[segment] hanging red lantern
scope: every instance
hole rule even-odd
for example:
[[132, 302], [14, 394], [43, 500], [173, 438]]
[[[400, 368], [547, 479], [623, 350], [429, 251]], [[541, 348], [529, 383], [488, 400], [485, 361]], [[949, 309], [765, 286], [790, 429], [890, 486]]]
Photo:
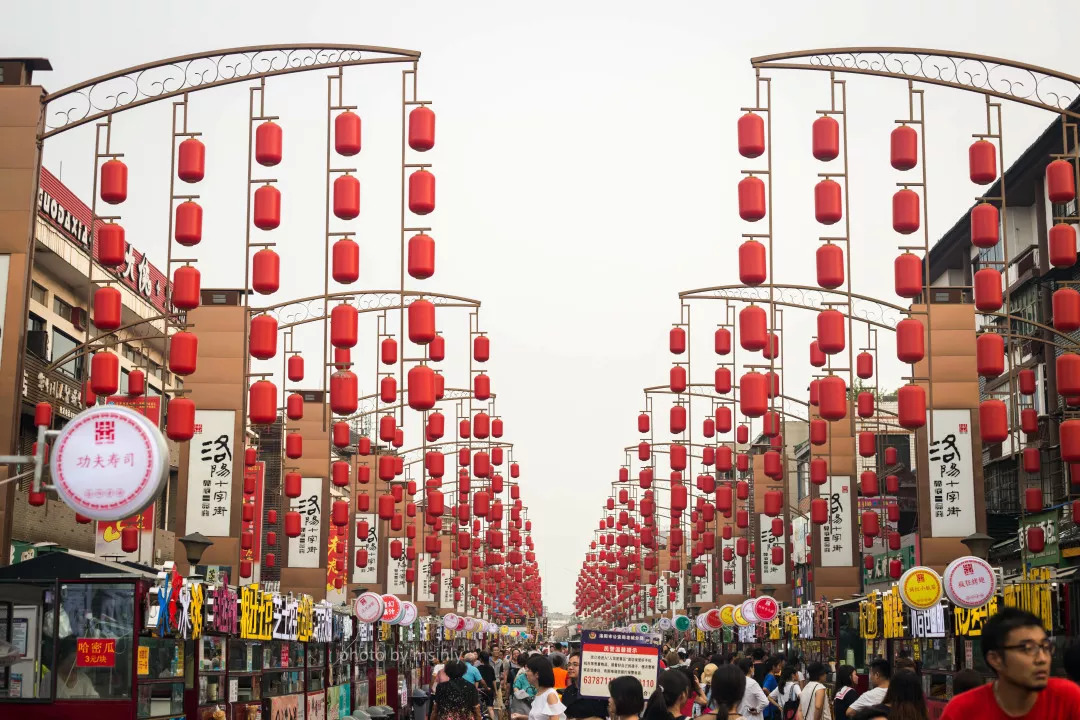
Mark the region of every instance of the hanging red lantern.
[[116, 354], [105, 351], [98, 351], [93, 354], [91, 362], [90, 383], [93, 392], [97, 395], [111, 396], [116, 393], [119, 385], [119, 360]]
[[827, 422], [821, 419], [813, 419], [810, 421], [809, 434], [811, 444], [820, 446], [827, 442]]
[[257, 162], [264, 166], [275, 166], [282, 160], [282, 128], [272, 121], [265, 121], [258, 126], [256, 130], [255, 154]]
[[1065, 204], [1075, 199], [1076, 191], [1073, 165], [1069, 161], [1062, 159], [1057, 159], [1048, 164], [1046, 168], [1045, 177], [1048, 196], [1051, 202], [1057, 204]]
[[729, 368], [721, 366], [717, 368], [714, 374], [714, 388], [717, 393], [721, 394], [725, 394], [731, 391], [732, 387], [731, 382], [731, 373]]
[[[344, 421], [336, 421], [332, 423], [331, 432], [332, 444], [337, 448], [347, 448], [351, 443], [351, 430], [349, 424]], [[300, 417], [296, 419], [302, 419], [303, 413], [303, 398], [297, 392], [289, 396], [290, 402], [294, 396], [299, 398]]]
[[732, 419], [731, 408], [727, 406], [721, 406], [716, 409], [715, 417], [716, 421], [717, 433], [724, 434], [730, 431], [733, 424]]
[[408, 186], [408, 207], [411, 212], [418, 215], [425, 215], [431, 213], [435, 207], [435, 179], [434, 174], [422, 168], [410, 174]]
[[249, 387], [249, 400], [248, 405], [250, 422], [257, 425], [273, 423], [277, 417], [277, 390], [273, 382], [265, 380], [258, 380]]
[[827, 358], [824, 352], [821, 350], [819, 342], [817, 340], [813, 340], [810, 345], [809, 352], [809, 358], [810, 364], [814, 367], [824, 367], [827, 363]]
[[812, 153], [815, 158], [821, 161], [830, 161], [838, 157], [840, 148], [839, 129], [839, 124], [835, 118], [825, 115], [815, 120], [812, 126]]
[[356, 345], [358, 338], [358, 310], [353, 306], [346, 303], [342, 303], [331, 309], [330, 328], [331, 344], [336, 348], [351, 348]]
[[202, 235], [203, 213], [201, 205], [191, 199], [177, 205], [175, 209], [174, 239], [180, 244], [188, 247], [198, 245], [201, 241]]
[[1020, 423], [1022, 432], [1032, 435], [1038, 432], [1038, 414], [1036, 410], [1032, 408], [1026, 408], [1021, 410], [1020, 415]]
[[[285, 515], [284, 526], [286, 535], [291, 538], [299, 537], [301, 531], [301, 517], [299, 512], [295, 511], [287, 511]], [[364, 552], [366, 555], [366, 550], [357, 552]]]
[[169, 439], [179, 442], [190, 440], [194, 436], [195, 422], [195, 403], [188, 398], [175, 397], [170, 399], [167, 406], [166, 423], [166, 435]]
[[907, 429], [916, 429], [924, 426], [926, 422], [926, 398], [925, 391], [920, 385], [908, 384], [898, 389], [898, 409], [897, 416], [900, 425]]
[[414, 150], [423, 152], [429, 150], [434, 146], [435, 132], [435, 113], [426, 105], [420, 105], [412, 110], [409, 115], [409, 126], [408, 145]]
[[1058, 393], [1068, 398], [1080, 395], [1080, 355], [1069, 352], [1057, 356], [1055, 363]]
[[924, 327], [920, 320], [913, 318], [907, 318], [896, 324], [897, 357], [903, 363], [913, 364], [922, 360], [925, 355], [925, 344]]
[[407, 393], [409, 406], [416, 411], [428, 410], [434, 407], [436, 400], [434, 371], [426, 365], [416, 365], [409, 370], [408, 377]]
[[1017, 376], [1019, 390], [1021, 394], [1028, 395], [1033, 395], [1036, 390], [1036, 378], [1034, 370], [1029, 368], [1025, 368], [1018, 371]]
[[764, 514], [771, 517], [776, 517], [782, 512], [783, 500], [783, 493], [778, 490], [769, 490], [764, 493]]
[[714, 350], [716, 354], [721, 356], [729, 354], [731, 350], [731, 332], [726, 328], [721, 327], [716, 330], [714, 334]]
[[202, 180], [205, 173], [205, 145], [195, 137], [190, 137], [179, 144], [177, 163], [177, 174], [179, 179], [188, 183], [194, 183]]
[[196, 369], [198, 352], [198, 337], [193, 333], [181, 331], [173, 334], [170, 340], [168, 363], [170, 371], [176, 375], [185, 376], [194, 373]]
[[745, 285], [752, 286], [760, 285], [767, 277], [767, 266], [766, 249], [763, 244], [753, 239], [749, 239], [740, 244], [738, 252], [739, 274], [740, 282]]
[[896, 294], [905, 298], [914, 298], [921, 294], [923, 287], [922, 263], [917, 256], [909, 252], [905, 252], [896, 257], [894, 264], [894, 281]]
[[128, 169], [125, 163], [117, 159], [113, 158], [102, 164], [100, 170], [100, 196], [103, 201], [111, 205], [120, 204], [126, 200], [127, 194]]
[[840, 311], [830, 308], [818, 312], [817, 319], [817, 340], [820, 350], [827, 354], [836, 354], [842, 352], [845, 347], [845, 339], [844, 316]]
[[[1070, 420], [1062, 421], [1059, 427], [1060, 446], [1062, 459], [1071, 463], [1080, 462], [1080, 420]], [[1073, 483], [1075, 484], [1075, 474]]]
[[136, 525], [127, 525], [121, 528], [121, 548], [124, 553], [134, 553], [138, 551], [140, 545], [139, 540], [140, 528]]
[[428, 357], [431, 362], [441, 362], [445, 357], [445, 339], [440, 335], [437, 334], [428, 345]]
[[138, 397], [144, 395], [146, 386], [145, 379], [145, 374], [143, 370], [135, 369], [130, 372], [128, 376], [128, 385], [127, 394], [131, 397]]
[[991, 332], [984, 332], [978, 335], [976, 342], [976, 351], [977, 371], [980, 376], [988, 378], [994, 378], [1004, 373], [1004, 342], [1001, 335]]
[[358, 380], [356, 374], [348, 370], [340, 370], [333, 373], [330, 378], [330, 403], [332, 411], [339, 415], [348, 415], [356, 412], [358, 405]]
[[842, 285], [845, 277], [844, 260], [844, 253], [840, 246], [831, 243], [827, 243], [818, 247], [816, 254], [817, 281], [819, 286], [828, 289], [834, 289]]
[[302, 457], [303, 453], [303, 437], [298, 433], [287, 433], [285, 440], [285, 453], [287, 458], [294, 459]]
[[868, 379], [873, 376], [874, 368], [874, 357], [868, 352], [862, 351], [856, 357], [856, 376], [862, 379]]
[[858, 451], [860, 456], [865, 457], [874, 457], [876, 454], [876, 437], [875, 433], [868, 431], [862, 431], [858, 433]]
[[972, 182], [981, 185], [985, 185], [994, 181], [997, 175], [996, 168], [996, 148], [994, 144], [984, 139], [977, 139], [969, 148], [969, 175]]
[[672, 435], [678, 435], [685, 431], [687, 422], [686, 406], [676, 405], [670, 409], [669, 418], [670, 431]]
[[983, 444], [993, 444], [1002, 442], [1007, 438], [1009, 433], [1008, 429], [1007, 410], [1004, 402], [996, 399], [988, 399], [980, 402], [979, 410], [980, 434]]
[[187, 265], [177, 268], [174, 274], [171, 298], [173, 306], [181, 310], [189, 310], [199, 307], [201, 300], [201, 273], [197, 268]]
[[916, 131], [908, 125], [900, 125], [893, 130], [890, 136], [890, 159], [892, 167], [898, 170], [905, 171], [914, 168], [918, 161], [918, 136]]
[[[873, 497], [878, 495], [879, 489], [878, 479], [874, 471], [863, 471], [860, 476], [860, 486], [859, 490], [860, 494], [866, 497]], [[871, 445], [873, 440], [873, 433], [868, 433], [871, 437]], [[861, 436], [860, 438], [860, 451], [861, 449]]]
[[359, 246], [353, 239], [345, 237], [335, 242], [332, 249], [332, 276], [335, 281], [342, 284], [349, 284], [356, 281], [359, 276]]
[[256, 227], [263, 230], [271, 230], [277, 228], [280, 224], [280, 217], [281, 195], [279, 190], [274, 186], [268, 184], [258, 187], [254, 194], [253, 221]]
[[768, 388], [766, 375], [751, 370], [740, 378], [740, 411], [748, 417], [761, 417], [766, 411], [768, 407]]
[[875, 405], [873, 393], [864, 391], [859, 393], [857, 397], [857, 410], [859, 417], [865, 418], [869, 418], [874, 415]]
[[264, 295], [275, 293], [279, 289], [280, 267], [280, 257], [272, 248], [264, 248], [252, 255], [252, 275], [251, 286], [254, 291]]
[[920, 226], [920, 198], [917, 193], [907, 188], [903, 188], [895, 193], [892, 200], [892, 220], [894, 231], [903, 234], [910, 234], [916, 232]]
[[353, 156], [361, 151], [361, 118], [354, 112], [346, 110], [335, 117], [334, 130], [335, 149], [338, 154], [345, 156]]
[[[899, 479], [897, 475], [891, 475], [886, 476], [886, 492], [892, 495], [894, 495], [899, 492]], [[895, 464], [895, 457], [893, 464]]]
[[103, 266], [112, 267], [123, 265], [126, 261], [126, 247], [125, 232], [123, 227], [113, 222], [101, 224], [97, 232], [98, 240], [98, 260]]
[[490, 339], [485, 335], [477, 335], [473, 341], [473, 359], [477, 362], [484, 363], [490, 358]]
[[435, 307], [430, 301], [422, 299], [416, 299], [408, 306], [408, 330], [410, 341], [417, 344], [429, 344], [436, 334], [435, 327]]
[[251, 319], [249, 331], [249, 353], [255, 358], [264, 360], [272, 358], [276, 355], [278, 332], [278, 322], [273, 316], [263, 313]]
[[867, 537], [872, 537], [877, 536], [880, 532], [879, 518], [876, 512], [872, 511], [864, 511], [861, 515], [861, 522], [862, 534]]
[[[1039, 474], [1041, 467], [1041, 460], [1039, 448], [1029, 447], [1023, 449], [1022, 458], [1022, 464], [1024, 471], [1030, 474]], [[1037, 488], [1028, 488], [1025, 492], [1027, 506], [1027, 512], [1037, 512], [1041, 511], [1043, 506], [1042, 491]], [[1033, 493], [1037, 494], [1034, 501], [1032, 498]]]
[[846, 417], [847, 409], [847, 390], [845, 381], [837, 375], [830, 375], [820, 380], [819, 389], [819, 413], [823, 419], [830, 421], [837, 421]]
[[122, 318], [122, 296], [118, 289], [108, 286], [100, 286], [95, 290], [93, 298], [93, 325], [100, 330], [115, 330], [121, 326]]
[[1026, 540], [1027, 550], [1032, 553], [1038, 553], [1043, 551], [1045, 547], [1045, 533], [1043, 527], [1036, 525], [1027, 528], [1026, 533]]
[[739, 153], [743, 156], [749, 158], [755, 158], [763, 154], [765, 150], [765, 131], [763, 117], [754, 113], [746, 113], [740, 117], [737, 124]]
[[473, 382], [474, 388], [474, 395], [477, 400], [484, 401], [488, 400], [491, 396], [490, 383], [490, 377], [483, 373], [475, 375]]
[[973, 280], [975, 306], [981, 312], [997, 312], [1003, 305], [1002, 283], [1002, 276], [999, 270], [994, 268], [985, 268], [975, 272]]
[[681, 365], [674, 365], [669, 373], [669, 386], [671, 391], [675, 393], [681, 393], [686, 391], [687, 387], [687, 381], [686, 368]]
[[1052, 294], [1052, 311], [1053, 325], [1056, 330], [1063, 332], [1072, 332], [1080, 328], [1080, 292], [1070, 287], [1061, 287]]
[[762, 219], [766, 214], [766, 195], [764, 182], [760, 178], [751, 175], [743, 178], [738, 185], [739, 216], [744, 220], [753, 222]]
[[683, 354], [686, 350], [686, 335], [685, 330], [681, 327], [675, 326], [669, 332], [669, 351], [673, 354]]
[[974, 246], [981, 248], [990, 248], [997, 244], [999, 237], [999, 210], [993, 205], [986, 202], [978, 203], [970, 212], [970, 225], [971, 241]]
[[828, 506], [826, 500], [820, 498], [816, 498], [811, 501], [810, 507], [811, 523], [818, 525], [824, 525], [828, 518]]
[[1058, 223], [1051, 228], [1048, 234], [1048, 243], [1049, 259], [1052, 266], [1057, 267], [1070, 267], [1076, 263], [1077, 251], [1076, 233], [1072, 225], [1065, 223]]
[[740, 344], [743, 349], [750, 351], [759, 351], [766, 347], [768, 341], [767, 320], [766, 312], [762, 307], [755, 305], [750, 305], [739, 311], [739, 334]]
[[815, 201], [815, 217], [819, 223], [830, 225], [834, 224], [842, 218], [842, 188], [838, 183], [830, 178], [825, 178], [816, 184], [814, 193]]
[[427, 279], [433, 275], [435, 264], [435, 246], [433, 238], [423, 233], [419, 233], [411, 237], [408, 244], [408, 271], [410, 276], [416, 279]]

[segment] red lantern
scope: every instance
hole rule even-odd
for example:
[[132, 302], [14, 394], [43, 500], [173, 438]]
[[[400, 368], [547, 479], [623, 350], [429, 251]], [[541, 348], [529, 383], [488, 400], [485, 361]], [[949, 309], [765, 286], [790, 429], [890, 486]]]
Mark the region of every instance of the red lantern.
[[916, 232], [920, 226], [920, 199], [917, 193], [907, 188], [903, 188], [895, 193], [892, 200], [892, 215], [893, 227], [896, 232], [903, 234], [910, 234]]
[[202, 206], [190, 199], [177, 205], [175, 211], [174, 238], [180, 244], [186, 246], [195, 246], [201, 242], [203, 213]]
[[1048, 196], [1051, 202], [1057, 204], [1067, 203], [1075, 198], [1076, 192], [1073, 166], [1069, 161], [1062, 159], [1057, 159], [1047, 165], [1045, 177]]
[[1026, 532], [1026, 543], [1028, 551], [1034, 553], [1042, 552], [1045, 546], [1045, 533], [1043, 527], [1039, 526], [1029, 526]]
[[122, 300], [120, 291], [114, 287], [102, 286], [95, 290], [93, 300], [93, 323], [98, 330], [115, 330], [121, 326], [122, 318]]
[[812, 125], [812, 153], [815, 158], [822, 161], [830, 161], [838, 157], [840, 148], [839, 131], [839, 124], [833, 117], [825, 115], [818, 118]]
[[778, 490], [769, 490], [764, 493], [764, 514], [771, 517], [776, 517], [782, 512], [783, 498], [783, 493]]
[[435, 327], [435, 306], [429, 301], [421, 299], [416, 299], [408, 306], [408, 330], [410, 341], [417, 344], [429, 344], [436, 334]]
[[1020, 412], [1021, 419], [1020, 423], [1022, 432], [1031, 435], [1037, 433], [1038, 429], [1038, 414], [1036, 410], [1032, 408], [1025, 408]]
[[193, 401], [187, 398], [175, 397], [170, 399], [167, 406], [166, 427], [166, 434], [168, 438], [178, 442], [190, 440], [194, 436], [195, 416], [195, 405]]
[[913, 364], [921, 361], [925, 355], [925, 348], [924, 327], [920, 320], [913, 318], [907, 318], [896, 324], [897, 357], [903, 363]]
[[263, 166], [275, 166], [282, 160], [282, 128], [272, 121], [265, 121], [256, 128], [256, 161]]
[[984, 139], [978, 139], [969, 148], [969, 175], [972, 182], [981, 185], [985, 185], [994, 181], [997, 175], [996, 170], [996, 148], [994, 144]]
[[997, 312], [1003, 305], [1002, 285], [1002, 276], [999, 270], [992, 268], [985, 268], [975, 272], [973, 281], [975, 305], [980, 312]]
[[822, 288], [833, 289], [842, 285], [845, 277], [844, 260], [843, 250], [837, 245], [829, 243], [817, 247], [816, 257], [817, 282]]
[[333, 373], [330, 378], [330, 403], [332, 411], [339, 415], [348, 415], [356, 412], [358, 405], [358, 380], [356, 374], [348, 370], [341, 370]]
[[202, 180], [205, 173], [205, 145], [195, 137], [190, 137], [179, 144], [178, 152], [177, 172], [178, 178], [187, 183], [194, 183]]
[[686, 348], [686, 334], [684, 328], [676, 326], [669, 331], [669, 351], [673, 354], [681, 354], [685, 352]]
[[754, 371], [743, 374], [740, 380], [740, 411], [748, 417], [762, 417], [768, 408], [768, 395], [767, 378], [764, 374]]
[[810, 364], [815, 367], [824, 367], [827, 363], [827, 358], [825, 354], [821, 349], [818, 341], [815, 340], [810, 343], [809, 356]]
[[121, 161], [115, 158], [107, 161], [100, 166], [100, 197], [106, 203], [114, 205], [124, 202], [127, 196], [128, 167]]
[[273, 382], [265, 380], [258, 380], [249, 387], [249, 418], [252, 424], [271, 424], [277, 419], [277, 390]]
[[745, 285], [755, 286], [764, 282], [767, 276], [767, 270], [766, 247], [761, 243], [752, 239], [748, 239], [741, 244], [738, 251], [739, 273], [740, 282]]
[[186, 310], [197, 308], [201, 300], [201, 273], [197, 268], [190, 266], [180, 266], [174, 273], [171, 301], [177, 309]]
[[276, 355], [277, 346], [278, 324], [276, 319], [268, 314], [263, 314], [253, 317], [250, 323], [249, 336], [249, 352], [253, 357], [264, 360], [272, 358]]
[[840, 311], [833, 309], [820, 310], [817, 316], [817, 341], [821, 351], [827, 354], [836, 354], [842, 352], [845, 347], [845, 339], [844, 316]]
[[685, 392], [687, 385], [687, 377], [685, 367], [681, 365], [674, 365], [669, 373], [669, 386], [671, 391], [675, 393], [680, 393]]
[[[860, 494], [867, 497], [873, 497], [877, 495], [879, 491], [879, 486], [877, 477], [875, 471], [863, 471], [860, 476]], [[873, 441], [873, 434], [869, 433]], [[861, 435], [860, 440], [861, 443]]]
[[978, 335], [976, 342], [976, 351], [977, 371], [979, 375], [988, 378], [995, 378], [1004, 372], [1004, 342], [1001, 335], [991, 332], [984, 332]]
[[330, 322], [330, 332], [331, 344], [336, 348], [350, 348], [356, 345], [358, 337], [358, 309], [346, 303], [342, 303], [332, 308]]
[[409, 406], [415, 410], [428, 410], [434, 407], [436, 401], [434, 372], [430, 367], [423, 365], [416, 365], [409, 370], [407, 392]]
[[[285, 519], [284, 523], [286, 535], [291, 538], [299, 537], [301, 530], [301, 517], [299, 512], [295, 511], [287, 511], [285, 515]], [[357, 552], [364, 552], [366, 555], [366, 550]]]
[[121, 530], [121, 549], [126, 553], [133, 553], [138, 551], [139, 547], [139, 542], [140, 528], [136, 525], [126, 525]]
[[1033, 395], [1036, 390], [1036, 381], [1035, 372], [1029, 368], [1018, 370], [1017, 377], [1019, 390], [1021, 394], [1028, 395]]
[[1055, 267], [1070, 267], [1075, 264], [1077, 255], [1076, 233], [1072, 225], [1065, 223], [1057, 223], [1050, 229], [1048, 239], [1049, 261]]
[[910, 384], [898, 389], [898, 409], [897, 413], [899, 424], [906, 429], [916, 429], [924, 426], [926, 422], [926, 398], [925, 391], [921, 386]]
[[811, 419], [809, 430], [810, 442], [814, 445], [824, 445], [827, 441], [827, 425], [825, 421], [820, 419]]
[[303, 453], [303, 439], [301, 435], [297, 433], [290, 433], [286, 435], [285, 450], [286, 458], [295, 459], [302, 457]]
[[828, 520], [828, 506], [826, 500], [820, 498], [812, 499], [810, 506], [812, 523], [818, 525], [822, 525]]
[[739, 311], [739, 331], [740, 345], [747, 351], [759, 351], [766, 347], [768, 339], [766, 310], [756, 305], [750, 305]]
[[445, 356], [445, 339], [440, 335], [437, 334], [428, 345], [428, 358], [433, 362], [441, 362]]
[[408, 271], [410, 276], [416, 279], [427, 279], [433, 275], [435, 264], [435, 246], [433, 238], [423, 233], [419, 233], [411, 237], [408, 244]]
[[718, 328], [714, 334], [714, 350], [716, 354], [721, 356], [729, 354], [731, 350], [731, 334], [729, 330], [725, 328]]
[[890, 136], [890, 157], [892, 168], [904, 171], [914, 168], [918, 161], [918, 135], [912, 127], [905, 125], [900, 125], [893, 130]]
[[408, 144], [413, 150], [422, 151], [430, 150], [434, 146], [435, 130], [435, 114], [427, 105], [420, 105], [411, 111], [409, 117], [409, 127]]
[[862, 532], [864, 536], [872, 537], [878, 535], [880, 531], [879, 520], [877, 513], [873, 511], [864, 511], [861, 515], [861, 520]]
[[677, 435], [685, 432], [687, 421], [687, 415], [685, 406], [679, 405], [675, 405], [670, 409], [669, 418], [670, 431], [672, 435]]
[[[332, 442], [335, 448], [345, 448], [349, 446], [351, 441], [351, 431], [348, 423], [343, 421], [337, 421], [332, 423]], [[300, 398], [300, 416], [302, 419], [302, 405], [303, 407], [302, 397], [298, 394], [291, 394], [289, 398], [290, 402], [293, 396]]]
[[412, 173], [409, 178], [408, 205], [411, 212], [418, 215], [425, 215], [431, 213], [435, 207], [435, 176], [430, 172], [422, 168]]
[[256, 227], [263, 230], [271, 230], [277, 228], [280, 224], [280, 215], [281, 195], [279, 190], [274, 186], [267, 184], [260, 187], [255, 191], [254, 196], [253, 221]]
[[174, 334], [171, 338], [169, 350], [169, 367], [171, 372], [177, 375], [184, 376], [194, 373], [196, 369], [198, 352], [198, 337], [193, 333], [183, 331]]
[[862, 379], [868, 379], [873, 376], [874, 364], [874, 357], [869, 353], [864, 351], [859, 353], [856, 357], [856, 375]]
[[896, 257], [894, 264], [894, 281], [896, 294], [905, 298], [913, 298], [922, 293], [923, 284], [922, 264], [918, 257], [908, 251]]
[[824, 420], [837, 421], [846, 417], [847, 405], [846, 383], [841, 377], [833, 375], [820, 379], [819, 390], [819, 413]]
[[817, 183], [815, 187], [815, 217], [819, 223], [830, 225], [834, 224], [842, 218], [842, 188], [838, 183], [830, 178], [826, 178]]
[[976, 247], [985, 248], [990, 248], [997, 244], [999, 237], [999, 211], [994, 205], [984, 202], [976, 205], [972, 210], [970, 214], [971, 241]]
[[1080, 462], [1080, 420], [1074, 420], [1070, 419], [1062, 422], [1059, 427], [1060, 445], [1062, 459], [1071, 463]]
[[875, 433], [867, 431], [862, 431], [858, 433], [858, 451], [860, 456], [865, 457], [874, 457], [876, 454], [876, 437]]
[[993, 444], [1003, 442], [1008, 436], [1007, 410], [1004, 402], [996, 399], [987, 399], [979, 403], [980, 436], [984, 444]]
[[94, 394], [108, 396], [116, 393], [119, 385], [119, 360], [116, 354], [105, 351], [99, 351], [93, 354], [91, 362], [90, 384]]
[[351, 111], [345, 111], [336, 116], [334, 127], [335, 150], [339, 154], [345, 156], [352, 156], [361, 151], [361, 118], [355, 113]]
[[473, 341], [473, 359], [477, 362], [484, 363], [490, 358], [490, 339], [484, 335], [477, 335]]
[[754, 113], [746, 113], [740, 117], [737, 124], [738, 136], [738, 148], [741, 155], [748, 158], [755, 158], [763, 154], [765, 150], [765, 133], [763, 117]]
[[1080, 355], [1073, 353], [1063, 353], [1056, 358], [1055, 363], [1057, 378], [1058, 393], [1066, 397], [1072, 397], [1080, 395]]
[[742, 219], [753, 222], [762, 219], [766, 213], [766, 198], [764, 182], [760, 178], [751, 175], [743, 178], [738, 185], [739, 214]]
[[725, 394], [731, 391], [731, 373], [728, 367], [718, 367], [714, 374], [714, 388], [717, 393], [721, 394]]
[[474, 395], [477, 400], [484, 401], [488, 400], [491, 396], [490, 385], [490, 377], [483, 373], [475, 375], [473, 383], [474, 385]]
[[253, 290], [261, 294], [271, 294], [277, 291], [279, 287], [280, 269], [280, 259], [277, 253], [269, 248], [263, 248], [254, 254], [252, 258], [252, 279], [251, 286]]
[[1052, 296], [1053, 325], [1055, 329], [1064, 332], [1072, 332], [1080, 328], [1080, 293], [1070, 287], [1062, 287], [1055, 291]]
[[336, 241], [332, 248], [332, 276], [335, 281], [342, 284], [350, 284], [356, 281], [359, 276], [360, 249], [358, 244], [350, 238], [345, 237]]
[[98, 259], [101, 264], [107, 267], [115, 267], [126, 263], [126, 244], [124, 227], [109, 221], [98, 228]]
[[[1024, 471], [1030, 474], [1038, 474], [1042, 465], [1039, 448], [1029, 447], [1023, 449], [1022, 458], [1022, 462]], [[1040, 512], [1043, 506], [1041, 489], [1035, 488], [1029, 488], [1025, 491], [1028, 508], [1027, 512]], [[1036, 493], [1036, 501], [1032, 500], [1032, 493]]]

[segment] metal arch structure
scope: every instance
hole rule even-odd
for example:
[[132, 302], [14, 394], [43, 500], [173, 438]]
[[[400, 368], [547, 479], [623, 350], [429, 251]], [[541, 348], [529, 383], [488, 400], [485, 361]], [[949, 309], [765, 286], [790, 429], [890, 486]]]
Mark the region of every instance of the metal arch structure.
[[459, 307], [473, 310], [480, 309], [481, 301], [464, 297], [419, 291], [379, 290], [369, 290], [356, 292], [345, 291], [326, 295], [319, 294], [299, 299], [292, 299], [272, 306], [248, 308], [251, 314], [267, 313], [279, 320], [279, 330], [283, 331], [296, 326], [323, 320], [328, 317], [327, 306], [331, 301], [347, 301], [356, 307], [359, 313], [404, 310], [416, 299], [428, 300], [438, 307]]
[[45, 127], [40, 136], [42, 140], [118, 112], [184, 94], [244, 81], [313, 70], [391, 63], [416, 63], [422, 54], [418, 51], [376, 46], [344, 44], [287, 44], [246, 46], [183, 55], [134, 66], [93, 78], [49, 94], [45, 98]]
[[972, 92], [1021, 103], [1080, 120], [1080, 115], [1068, 108], [1080, 95], [1080, 77], [1039, 66], [986, 55], [921, 48], [879, 47], [840, 47], [797, 51], [753, 57], [750, 64], [757, 70], [784, 69], [850, 73], [920, 82]]

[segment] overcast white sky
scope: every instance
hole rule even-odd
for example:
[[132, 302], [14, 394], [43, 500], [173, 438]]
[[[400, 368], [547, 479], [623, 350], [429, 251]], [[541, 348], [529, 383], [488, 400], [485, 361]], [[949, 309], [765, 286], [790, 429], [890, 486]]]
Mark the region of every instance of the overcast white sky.
[[[678, 290], [735, 282], [739, 232], [735, 187], [746, 164], [735, 150], [735, 120], [754, 96], [750, 56], [800, 49], [868, 45], [944, 48], [1001, 56], [1079, 74], [1072, 26], [1062, 21], [1072, 2], [772, 2], [351, 2], [59, 2], [10, 2], [0, 33], [0, 56], [47, 56], [56, 70], [36, 77], [49, 91], [127, 66], [196, 51], [268, 43], [352, 43], [422, 50], [420, 93], [438, 112], [437, 146], [428, 156], [438, 179], [438, 209], [429, 217], [438, 246], [436, 277], [417, 287], [481, 299], [481, 324], [492, 335], [492, 386], [523, 469], [524, 493], [534, 525], [546, 601], [554, 610], [570, 610], [576, 572], [626, 445], [637, 442], [634, 419], [642, 403], [641, 387], [667, 382], [667, 330], [678, 317]], [[325, 103], [322, 72], [269, 83], [266, 111], [283, 117], [287, 159], [269, 175], [280, 178], [287, 219], [274, 235], [288, 268], [281, 296], [320, 292], [322, 221]], [[852, 79], [849, 90], [855, 289], [893, 300], [891, 269], [898, 237], [890, 229], [888, 210], [897, 175], [888, 165], [888, 134], [908, 103], [903, 82]], [[364, 288], [396, 288], [400, 74], [392, 68], [346, 72], [346, 103], [358, 104], [364, 120], [364, 150], [356, 159], [364, 189], [359, 230]], [[812, 188], [821, 167], [809, 154], [810, 123], [829, 100], [826, 75], [777, 73], [774, 81], [777, 280], [813, 285], [812, 260], [820, 229], [813, 221]], [[207, 230], [199, 253], [206, 286], [234, 286], [242, 282], [246, 92], [236, 87], [192, 95], [191, 123], [208, 144], [208, 179], [201, 185]], [[164, 267], [168, 107], [127, 112], [115, 121], [114, 150], [126, 153], [134, 188], [123, 212], [129, 240]], [[947, 230], [976, 194], [965, 173], [970, 133], [983, 132], [981, 97], [933, 89], [927, 93], [931, 233]], [[78, 130], [46, 144], [45, 165], [88, 198], [93, 136]], [[1037, 110], [1009, 107], [1005, 122], [1007, 163], [1052, 119]], [[462, 357], [466, 317], [460, 312], [444, 321], [450, 352]], [[698, 311], [692, 344], [707, 346], [714, 321]], [[788, 367], [787, 388], [805, 387], [806, 369]], [[709, 381], [714, 363], [704, 354], [692, 380]], [[806, 347], [794, 325], [813, 319], [792, 317], [788, 341]], [[360, 375], [364, 392], [375, 389], [371, 373]], [[898, 367], [883, 384], [895, 387]]]

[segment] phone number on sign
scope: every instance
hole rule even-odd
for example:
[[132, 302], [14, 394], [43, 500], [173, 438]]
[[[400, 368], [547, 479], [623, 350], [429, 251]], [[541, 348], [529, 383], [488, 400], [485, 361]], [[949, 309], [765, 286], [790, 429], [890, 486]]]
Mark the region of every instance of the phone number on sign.
[[[582, 685], [607, 685], [614, 677], [608, 676], [584, 675], [581, 680]], [[642, 684], [643, 688], [651, 688], [655, 687], [655, 679], [649, 678], [639, 678]]]

